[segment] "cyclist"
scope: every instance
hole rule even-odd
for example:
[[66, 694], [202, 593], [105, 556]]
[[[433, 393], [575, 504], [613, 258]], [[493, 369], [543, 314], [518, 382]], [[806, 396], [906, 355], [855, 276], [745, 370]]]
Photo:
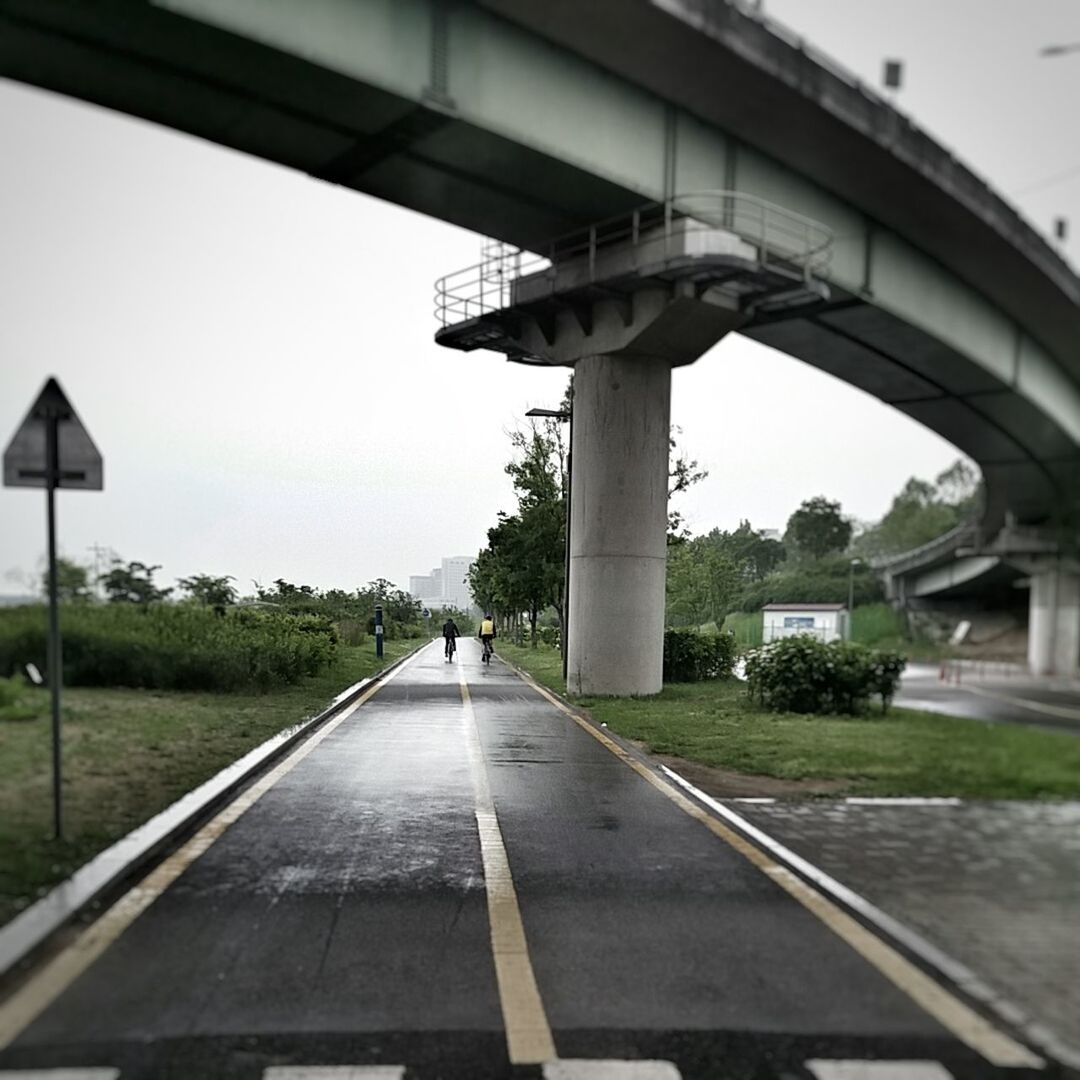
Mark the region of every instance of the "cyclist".
[[447, 661], [452, 661], [456, 647], [456, 639], [459, 635], [459, 631], [452, 617], [448, 617], [442, 628], [444, 640], [444, 648], [445, 656]]
[[487, 662], [493, 651], [492, 643], [496, 633], [495, 624], [492, 615], [487, 613], [481, 623], [479, 633], [479, 637], [483, 645], [483, 649], [482, 660]]

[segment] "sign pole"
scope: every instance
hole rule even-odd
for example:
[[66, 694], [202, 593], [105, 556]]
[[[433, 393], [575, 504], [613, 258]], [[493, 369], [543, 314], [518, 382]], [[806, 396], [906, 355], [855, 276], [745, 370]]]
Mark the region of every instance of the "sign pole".
[[59, 624], [55, 529], [55, 490], [58, 485], [58, 432], [59, 418], [54, 408], [49, 408], [46, 415], [46, 484], [47, 502], [49, 629], [47, 662], [51, 694], [54, 827], [54, 836], [58, 840], [63, 839], [62, 810], [61, 727], [62, 649]]
[[2, 458], [3, 486], [45, 488], [47, 506], [48, 596], [49, 607], [47, 649], [47, 665], [51, 696], [54, 834], [58, 840], [63, 838], [61, 715], [61, 695], [63, 668], [58, 605], [55, 492], [58, 487], [99, 491], [103, 489], [103, 461], [100, 453], [56, 379], [49, 378], [5, 449]]

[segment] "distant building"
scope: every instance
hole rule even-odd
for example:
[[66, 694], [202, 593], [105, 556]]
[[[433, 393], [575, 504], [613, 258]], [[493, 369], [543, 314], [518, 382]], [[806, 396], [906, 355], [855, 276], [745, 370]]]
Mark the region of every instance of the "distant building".
[[441, 566], [433, 569], [428, 575], [410, 576], [409, 592], [427, 608], [438, 608], [453, 607], [466, 612], [474, 607], [468, 583], [468, 573], [475, 559], [469, 556], [443, 557]]
[[468, 580], [469, 571], [475, 559], [468, 556], [445, 557], [442, 561], [442, 592], [453, 606], [465, 612], [473, 605]]
[[797, 634], [809, 634], [825, 642], [829, 642], [844, 639], [847, 635], [848, 614], [846, 605], [839, 603], [773, 603], [763, 607], [763, 631], [762, 640], [764, 644]]
[[433, 595], [435, 591], [432, 579], [430, 575], [424, 575], [420, 576], [410, 576], [408, 592], [417, 599]]

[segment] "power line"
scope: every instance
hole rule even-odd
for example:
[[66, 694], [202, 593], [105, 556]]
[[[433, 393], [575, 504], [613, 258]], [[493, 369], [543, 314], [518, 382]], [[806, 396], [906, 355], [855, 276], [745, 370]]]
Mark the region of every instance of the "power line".
[[1046, 177], [1011, 193], [1014, 198], [1064, 181], [1080, 174], [1080, 163], [1065, 171]]

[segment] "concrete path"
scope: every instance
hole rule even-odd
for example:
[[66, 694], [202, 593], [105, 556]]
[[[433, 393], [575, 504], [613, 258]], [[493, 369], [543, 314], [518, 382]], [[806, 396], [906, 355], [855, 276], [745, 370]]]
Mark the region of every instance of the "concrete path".
[[455, 665], [430, 646], [359, 704], [328, 725], [247, 791], [0, 1006], [0, 1078], [67, 1080], [215, 1077], [278, 1080], [415, 1080], [528, 1076], [560, 1080], [962, 1080], [1065, 1075], [942, 989], [905, 958], [600, 733], [575, 719], [500, 663], [485, 667], [474, 642], [464, 641]]
[[898, 706], [993, 722], [1020, 724], [1080, 735], [1080, 684], [1075, 680], [1030, 677], [1026, 676], [989, 678], [973, 677], [961, 673], [959, 682], [940, 681], [937, 665], [911, 664], [903, 677], [894, 703]]

